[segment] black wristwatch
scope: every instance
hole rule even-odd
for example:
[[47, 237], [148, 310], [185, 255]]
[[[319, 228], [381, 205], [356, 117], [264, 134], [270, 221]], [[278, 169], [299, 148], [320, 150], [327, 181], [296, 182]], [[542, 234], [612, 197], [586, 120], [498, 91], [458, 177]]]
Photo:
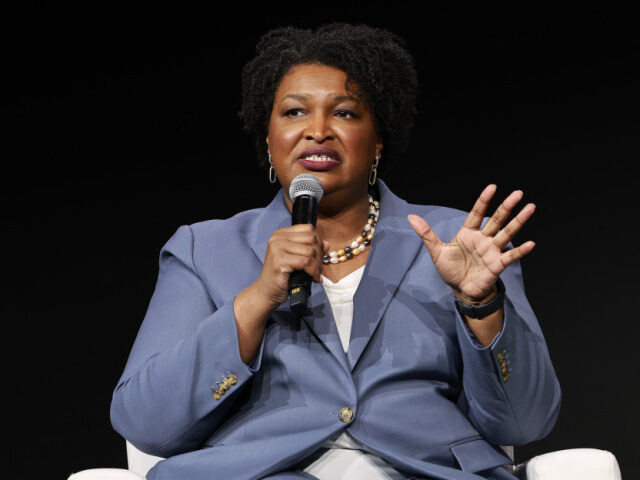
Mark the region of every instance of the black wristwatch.
[[505, 296], [505, 287], [501, 279], [498, 277], [497, 286], [497, 295], [492, 300], [485, 304], [479, 305], [471, 305], [463, 303], [462, 301], [456, 298], [455, 301], [456, 308], [461, 315], [465, 315], [469, 317], [478, 319], [483, 318], [497, 311], [503, 304]]

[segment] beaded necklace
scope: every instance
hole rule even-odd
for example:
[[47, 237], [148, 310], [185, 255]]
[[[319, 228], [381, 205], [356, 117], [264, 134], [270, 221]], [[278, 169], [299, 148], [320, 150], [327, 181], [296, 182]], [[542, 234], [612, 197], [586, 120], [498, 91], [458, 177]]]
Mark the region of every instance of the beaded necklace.
[[372, 242], [379, 213], [379, 202], [374, 200], [370, 194], [368, 197], [370, 211], [367, 222], [364, 227], [361, 235], [348, 246], [336, 251], [331, 251], [323, 255], [322, 263], [326, 265], [332, 263], [343, 262], [356, 256], [365, 250]]

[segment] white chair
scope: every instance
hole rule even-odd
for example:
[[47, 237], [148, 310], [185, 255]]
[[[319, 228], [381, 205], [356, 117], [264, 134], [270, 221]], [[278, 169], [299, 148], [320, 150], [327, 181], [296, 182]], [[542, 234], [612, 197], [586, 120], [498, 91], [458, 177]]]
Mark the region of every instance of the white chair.
[[127, 441], [126, 445], [128, 465], [128, 470], [107, 468], [91, 469], [72, 474], [68, 480], [139, 480], [144, 479], [147, 473], [158, 461], [162, 460], [162, 458], [143, 453]]
[[[538, 456], [520, 465], [510, 468], [517, 477], [524, 480], [621, 480], [621, 474], [615, 456], [608, 451], [582, 448], [562, 450]], [[127, 442], [128, 470], [103, 468], [85, 470], [71, 475], [68, 480], [139, 480], [144, 479], [147, 473], [161, 458], [145, 454]], [[503, 447], [509, 456], [513, 459], [513, 447]]]

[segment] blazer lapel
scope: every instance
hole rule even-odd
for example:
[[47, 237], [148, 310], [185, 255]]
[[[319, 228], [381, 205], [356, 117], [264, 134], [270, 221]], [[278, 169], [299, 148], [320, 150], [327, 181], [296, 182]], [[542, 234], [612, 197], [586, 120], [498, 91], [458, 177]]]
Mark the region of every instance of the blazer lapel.
[[[308, 326], [332, 354], [338, 362], [346, 371], [350, 371], [347, 363], [329, 301], [321, 284], [312, 282], [311, 294], [308, 304], [308, 308], [302, 318]], [[252, 249], [260, 261], [264, 263], [268, 241], [274, 231], [291, 225], [291, 214], [286, 207], [283, 195], [283, 190], [281, 189], [270, 204], [265, 208], [258, 218], [255, 235], [251, 244]], [[288, 308], [288, 303], [284, 305]]]
[[250, 243], [252, 249], [260, 261], [264, 264], [268, 241], [275, 230], [286, 227], [291, 226], [291, 214], [288, 210], [284, 201], [283, 191], [281, 188], [272, 201], [259, 215], [256, 222], [256, 229], [253, 237]]
[[407, 203], [394, 195], [382, 181], [378, 179], [380, 195], [380, 217], [377, 223], [375, 235], [362, 279], [354, 297], [354, 309], [353, 322], [348, 353], [349, 370], [353, 370], [375, 331], [390, 301], [423, 244], [420, 238], [408, 223], [407, 216], [410, 212]]
[[[308, 326], [334, 356], [340, 365], [348, 371], [353, 370], [375, 331], [391, 299], [422, 245], [422, 241], [408, 223], [407, 216], [410, 212], [407, 203], [393, 194], [382, 180], [378, 180], [381, 207], [375, 235], [362, 279], [354, 297], [354, 315], [349, 347], [347, 357], [344, 353], [329, 302], [322, 286], [313, 282], [308, 311], [302, 317]], [[271, 203], [263, 210], [258, 219], [254, 238], [251, 244], [252, 249], [260, 261], [264, 263], [268, 240], [276, 229], [290, 226], [290, 213], [286, 207], [281, 189]]]
[[303, 316], [304, 320], [310, 328], [322, 342], [346, 371], [350, 373], [350, 369], [347, 363], [347, 359], [342, 346], [330, 303], [322, 285], [314, 282], [308, 304], [308, 309]]

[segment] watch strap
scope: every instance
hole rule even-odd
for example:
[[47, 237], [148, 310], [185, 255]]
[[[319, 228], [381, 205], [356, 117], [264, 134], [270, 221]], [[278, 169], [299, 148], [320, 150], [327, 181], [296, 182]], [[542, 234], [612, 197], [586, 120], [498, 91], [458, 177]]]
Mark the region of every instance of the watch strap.
[[495, 312], [503, 305], [506, 291], [504, 284], [499, 277], [496, 283], [498, 291], [496, 296], [487, 303], [479, 305], [469, 305], [456, 298], [455, 303], [456, 307], [460, 314], [472, 318], [476, 318], [478, 319], [483, 318]]

